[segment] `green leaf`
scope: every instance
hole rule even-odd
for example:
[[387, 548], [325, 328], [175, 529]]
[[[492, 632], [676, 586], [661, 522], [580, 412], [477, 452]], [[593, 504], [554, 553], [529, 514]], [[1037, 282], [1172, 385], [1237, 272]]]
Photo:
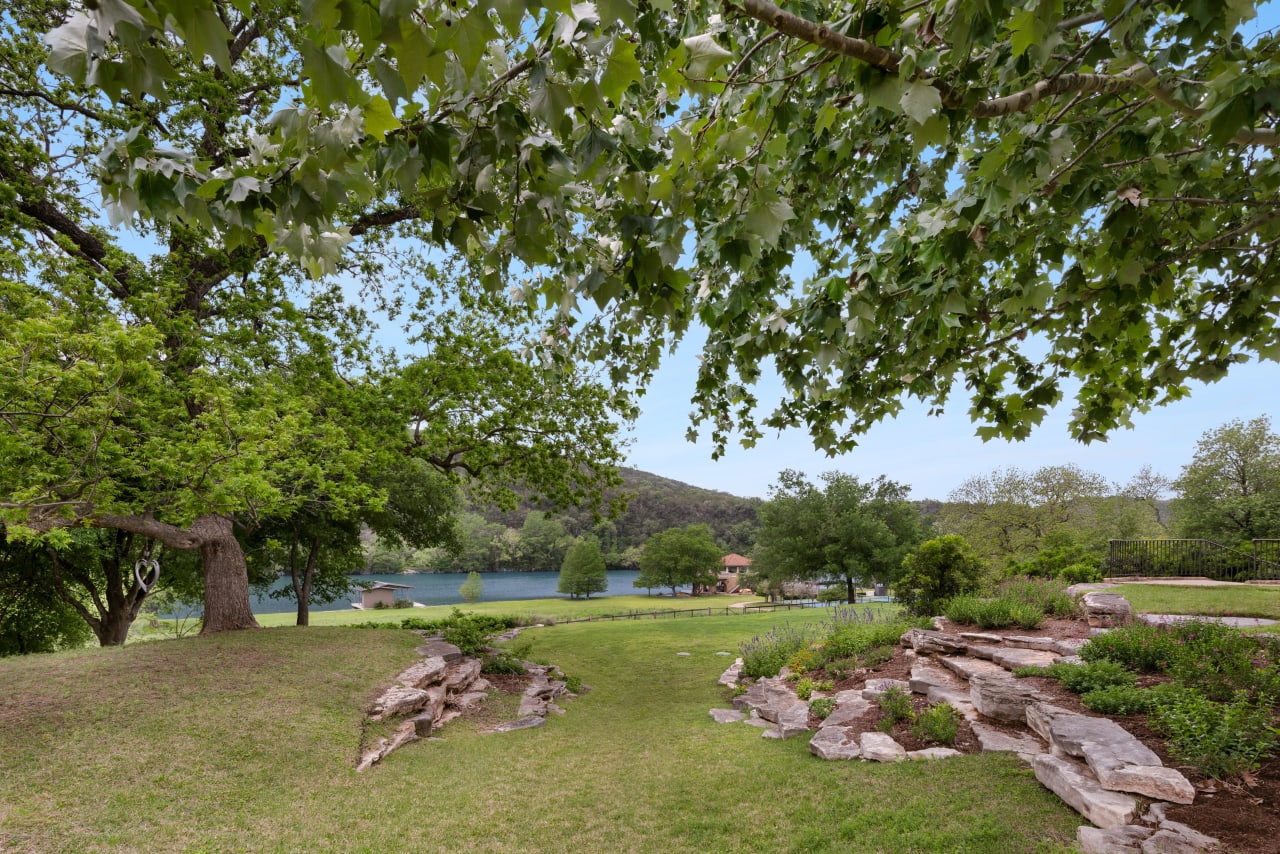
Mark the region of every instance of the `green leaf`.
[[907, 84], [899, 99], [899, 105], [902, 111], [916, 123], [922, 125], [929, 121], [942, 107], [941, 96], [937, 89], [923, 82], [914, 81]]
[[733, 58], [733, 54], [721, 46], [712, 34], [706, 33], [684, 39], [683, 44], [689, 55], [687, 74], [694, 78], [710, 78], [714, 71], [727, 63]]
[[606, 68], [600, 80], [600, 88], [604, 95], [616, 103], [620, 101], [623, 92], [634, 82], [641, 79], [642, 74], [640, 65], [636, 58], [636, 46], [620, 35], [614, 42]]
[[394, 114], [387, 100], [379, 96], [374, 96], [364, 108], [364, 120], [365, 132], [375, 139], [383, 139], [389, 131], [399, 128], [401, 124]]
[[780, 238], [784, 225], [795, 218], [794, 211], [786, 200], [777, 200], [770, 203], [753, 208], [744, 219], [744, 227], [750, 232], [760, 236], [765, 242], [772, 246], [776, 246]]

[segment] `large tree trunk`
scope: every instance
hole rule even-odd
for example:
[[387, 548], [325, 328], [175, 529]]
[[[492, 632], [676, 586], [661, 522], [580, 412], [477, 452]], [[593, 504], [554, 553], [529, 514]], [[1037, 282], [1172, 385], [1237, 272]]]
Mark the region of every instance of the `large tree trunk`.
[[855, 580], [850, 576], [846, 576], [847, 594], [847, 603], [852, 604], [856, 603], [856, 589]]
[[226, 517], [211, 515], [197, 518], [189, 531], [198, 538], [204, 576], [204, 613], [201, 634], [259, 627], [250, 608], [247, 564], [243, 550], [235, 537], [231, 520]]

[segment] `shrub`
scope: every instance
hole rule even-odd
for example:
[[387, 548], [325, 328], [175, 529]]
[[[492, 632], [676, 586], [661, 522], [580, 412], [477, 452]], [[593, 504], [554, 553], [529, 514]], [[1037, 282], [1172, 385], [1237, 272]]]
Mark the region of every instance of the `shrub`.
[[582, 694], [587, 689], [579, 676], [573, 675], [565, 676], [566, 690], [574, 694]]
[[859, 659], [863, 667], [869, 668], [889, 662], [894, 657], [894, 647], [886, 645], [873, 647], [861, 655]]
[[1120, 684], [1088, 691], [1081, 696], [1081, 702], [1088, 708], [1101, 714], [1116, 715], [1125, 715], [1149, 711], [1152, 703], [1150, 692], [1128, 685]]
[[526, 669], [522, 661], [515, 657], [505, 653], [500, 653], [486, 657], [482, 664], [482, 673], [491, 674], [524, 674]]
[[814, 669], [817, 663], [817, 657], [812, 646], [807, 646], [796, 651], [789, 660], [788, 665], [793, 672], [800, 674], [806, 673]]
[[883, 692], [876, 698], [876, 702], [884, 714], [881, 724], [886, 731], [899, 721], [912, 718], [913, 710], [910, 696], [903, 690], [895, 687]]
[[1114, 661], [1138, 672], [1159, 672], [1167, 669], [1178, 651], [1178, 645], [1172, 633], [1166, 629], [1137, 621], [1092, 638], [1080, 651], [1081, 657], [1090, 662], [1104, 660]]
[[1055, 577], [1068, 585], [1083, 584], [1100, 582], [1103, 577], [1101, 570], [1095, 564], [1083, 563], [1077, 563], [1060, 569]]
[[1256, 770], [1262, 760], [1273, 754], [1280, 743], [1280, 732], [1272, 724], [1272, 697], [1252, 698], [1245, 692], [1238, 692], [1230, 702], [1217, 703], [1195, 690], [1187, 689], [1176, 692], [1166, 692], [1154, 702], [1150, 719], [1151, 724], [1166, 737], [1170, 752], [1180, 761], [1193, 765], [1209, 776], [1222, 778]]
[[809, 700], [814, 690], [814, 681], [808, 677], [800, 679], [796, 682], [795, 689], [798, 698], [805, 701]]
[[905, 620], [893, 620], [888, 622], [866, 624], [852, 623], [839, 626], [827, 637], [823, 646], [824, 655], [829, 660], [839, 659], [857, 655], [862, 655], [875, 647], [896, 647], [904, 633], [915, 624]]
[[963, 538], [953, 534], [926, 541], [903, 560], [902, 573], [894, 587], [896, 595], [910, 613], [922, 616], [934, 615], [943, 601], [960, 594], [967, 593], [977, 589], [983, 570], [983, 564]]
[[1007, 597], [986, 599], [970, 596], [959, 596], [949, 601], [944, 608], [944, 614], [951, 622], [974, 624], [986, 629], [1003, 628], [1015, 624], [1027, 629], [1036, 629], [1044, 618], [1042, 612], [1027, 604]]
[[1103, 660], [1082, 664], [1055, 663], [1046, 668], [1046, 675], [1056, 679], [1066, 688], [1074, 693], [1081, 694], [1118, 685], [1133, 685], [1136, 680], [1136, 675], [1119, 664], [1108, 660]]
[[758, 635], [740, 645], [740, 650], [743, 661], [742, 675], [755, 678], [774, 677], [785, 666], [796, 652], [809, 646], [813, 641], [812, 629], [801, 629], [785, 624], [774, 628], [764, 635]]
[[1177, 649], [1166, 671], [1180, 684], [1193, 688], [1212, 700], [1226, 701], [1239, 692], [1275, 694], [1280, 692], [1280, 682], [1274, 661], [1269, 661], [1268, 649], [1257, 640], [1221, 623], [1209, 621], [1190, 621], [1174, 625], [1172, 633]]
[[944, 702], [933, 706], [915, 716], [911, 729], [914, 736], [927, 741], [949, 745], [953, 744], [957, 736], [959, 723], [961, 717], [959, 711], [949, 704]]
[[1059, 580], [1043, 578], [1033, 578], [1025, 576], [1015, 576], [999, 583], [996, 588], [997, 598], [1014, 600], [1036, 610], [1042, 614], [1049, 614], [1062, 617], [1070, 617], [1076, 613], [1077, 605], [1074, 599], [1065, 592], [1066, 584]]
[[847, 591], [843, 586], [836, 585], [826, 587], [819, 591], [817, 601], [824, 603], [843, 602], [847, 600]]
[[828, 696], [810, 701], [809, 708], [811, 713], [822, 719], [826, 719], [834, 710], [836, 706], [836, 699]]

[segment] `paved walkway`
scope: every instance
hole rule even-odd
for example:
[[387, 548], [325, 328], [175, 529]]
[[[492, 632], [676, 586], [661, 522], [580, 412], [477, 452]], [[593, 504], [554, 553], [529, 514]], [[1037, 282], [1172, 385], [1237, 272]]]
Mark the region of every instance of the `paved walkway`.
[[1164, 625], [1195, 620], [1218, 622], [1228, 626], [1239, 628], [1252, 628], [1275, 625], [1280, 621], [1273, 619], [1224, 616], [1165, 614], [1144, 614], [1137, 615], [1139, 619], [1154, 625]]

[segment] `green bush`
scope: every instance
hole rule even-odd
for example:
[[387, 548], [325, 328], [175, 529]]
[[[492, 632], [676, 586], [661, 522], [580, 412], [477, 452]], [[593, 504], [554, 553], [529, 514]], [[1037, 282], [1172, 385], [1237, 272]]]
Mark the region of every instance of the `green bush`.
[[1081, 702], [1088, 708], [1101, 714], [1116, 715], [1125, 715], [1146, 712], [1151, 708], [1152, 700], [1149, 692], [1131, 685], [1118, 684], [1085, 692], [1081, 697]]
[[953, 744], [956, 738], [961, 717], [959, 711], [949, 704], [944, 702], [932, 706], [916, 715], [911, 727], [913, 735], [922, 740], [948, 745]]
[[1223, 778], [1256, 770], [1263, 760], [1274, 754], [1280, 741], [1280, 732], [1273, 724], [1273, 697], [1252, 698], [1245, 692], [1239, 692], [1230, 702], [1218, 703], [1191, 688], [1175, 692], [1165, 692], [1154, 702], [1149, 720], [1153, 727], [1165, 736], [1170, 752], [1180, 761], [1193, 765], [1209, 776]]
[[901, 689], [895, 687], [883, 692], [876, 698], [876, 702], [885, 716], [880, 723], [881, 729], [888, 730], [899, 721], [912, 718], [913, 710], [910, 695]]
[[799, 679], [796, 683], [795, 690], [798, 698], [805, 701], [809, 700], [814, 690], [814, 681], [807, 677]]
[[963, 538], [957, 535], [947, 535], [926, 541], [904, 559], [901, 574], [893, 588], [897, 597], [910, 613], [921, 616], [934, 615], [944, 600], [976, 590], [983, 572], [983, 564]]
[[875, 647], [895, 647], [905, 632], [914, 626], [913, 622], [905, 620], [896, 620], [882, 623], [863, 623], [845, 624], [837, 627], [827, 636], [822, 648], [824, 657], [828, 660], [840, 659], [864, 654]]
[[815, 628], [795, 628], [788, 624], [774, 628], [764, 635], [758, 635], [740, 645], [740, 652], [743, 659], [742, 676], [760, 678], [776, 676], [798, 651], [808, 647], [814, 642]]
[[1100, 582], [1103, 577], [1101, 570], [1094, 564], [1084, 563], [1077, 563], [1061, 568], [1054, 578], [1069, 585], [1093, 583]]
[[1074, 693], [1081, 694], [1120, 685], [1134, 685], [1137, 676], [1118, 663], [1107, 660], [1101, 660], [1082, 664], [1055, 663], [1046, 668], [1046, 675], [1058, 680], [1061, 685]]
[[1043, 614], [1064, 617], [1074, 616], [1077, 610], [1077, 603], [1065, 590], [1067, 584], [1055, 579], [1016, 576], [1000, 582], [996, 587], [996, 597], [1003, 599], [1007, 599], [1019, 602]]
[[1043, 620], [1043, 613], [1030, 605], [1007, 597], [985, 599], [973, 596], [958, 596], [947, 602], [943, 611], [947, 619], [957, 623], [974, 624], [986, 629], [1003, 628], [1015, 624], [1026, 629], [1037, 629]]
[[817, 656], [814, 650], [811, 646], [807, 646], [796, 651], [789, 660], [787, 666], [795, 673], [802, 674], [807, 673], [814, 669], [817, 665]]
[[1166, 629], [1140, 621], [1136, 621], [1093, 638], [1080, 650], [1081, 657], [1087, 661], [1111, 660], [1138, 672], [1160, 672], [1166, 670], [1178, 652], [1179, 646], [1173, 634]]
[[891, 661], [895, 653], [895, 648], [892, 646], [884, 645], [873, 647], [858, 657], [858, 659], [863, 667], [871, 668]]
[[809, 705], [809, 709], [811, 713], [822, 719], [826, 719], [834, 710], [836, 706], [836, 700], [832, 697], [823, 697], [812, 701]]
[[495, 655], [487, 656], [482, 663], [482, 673], [491, 674], [523, 674], [527, 672], [523, 662], [513, 656], [504, 653], [500, 653]]
[[824, 587], [819, 593], [816, 600], [823, 603], [842, 602], [847, 601], [848, 596], [846, 587], [839, 585]]
[[1180, 684], [1196, 690], [1212, 700], [1226, 701], [1241, 691], [1254, 695], [1263, 694], [1280, 695], [1280, 680], [1272, 650], [1262, 642], [1223, 624], [1211, 621], [1189, 621], [1174, 625], [1171, 632], [1178, 649], [1166, 671]]

